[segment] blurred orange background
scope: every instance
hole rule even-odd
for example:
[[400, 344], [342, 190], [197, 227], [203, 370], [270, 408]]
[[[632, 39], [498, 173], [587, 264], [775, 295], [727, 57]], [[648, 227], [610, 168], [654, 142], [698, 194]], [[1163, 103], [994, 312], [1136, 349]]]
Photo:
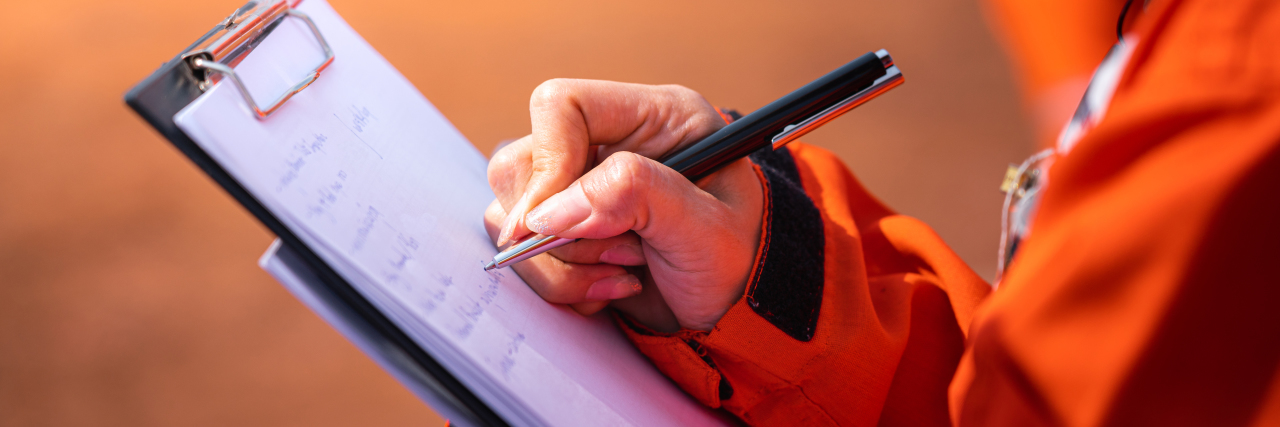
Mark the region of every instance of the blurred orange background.
[[[0, 310], [0, 425], [441, 425], [442, 420], [257, 268], [256, 261], [273, 236], [122, 103], [123, 93], [237, 7], [242, 1], [7, 1], [0, 16]], [[436, 2], [377, 0], [331, 0], [337, 10], [428, 97], [481, 151], [488, 153], [497, 141], [529, 132], [527, 96], [538, 83], [557, 76], [651, 83], [678, 83], [702, 92], [713, 104], [749, 112], [867, 51], [888, 48], [908, 79], [904, 86], [809, 135], [805, 141], [836, 151], [868, 187], [895, 209], [928, 221], [984, 278], [993, 276], [999, 231], [1000, 183], [1006, 164], [1021, 161], [1034, 147], [1008, 62], [985, 26], [982, 10], [975, 0], [823, 1], [688, 1], [606, 2], [578, 0]]]

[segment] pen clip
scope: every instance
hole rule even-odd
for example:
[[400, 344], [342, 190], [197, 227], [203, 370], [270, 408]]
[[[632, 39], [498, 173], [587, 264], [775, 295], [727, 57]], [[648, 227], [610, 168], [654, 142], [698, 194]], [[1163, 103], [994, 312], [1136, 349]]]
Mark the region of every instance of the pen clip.
[[772, 145], [775, 150], [800, 137], [858, 106], [863, 104], [900, 85], [904, 82], [904, 77], [894, 63], [888, 52], [883, 49], [875, 52], [884, 65], [886, 74], [876, 80], [868, 87], [798, 123], [787, 125], [782, 132], [772, 138]]

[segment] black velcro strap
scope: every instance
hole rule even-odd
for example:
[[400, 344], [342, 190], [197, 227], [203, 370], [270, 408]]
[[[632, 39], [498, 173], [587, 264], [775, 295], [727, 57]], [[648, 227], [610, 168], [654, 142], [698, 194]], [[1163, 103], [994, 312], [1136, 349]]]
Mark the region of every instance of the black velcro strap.
[[824, 289], [824, 227], [820, 212], [805, 192], [793, 157], [786, 146], [777, 150], [767, 147], [749, 156], [761, 168], [769, 184], [771, 212], [764, 252], [747, 295], [747, 303], [758, 314], [790, 336], [801, 341], [809, 341], [815, 333]]

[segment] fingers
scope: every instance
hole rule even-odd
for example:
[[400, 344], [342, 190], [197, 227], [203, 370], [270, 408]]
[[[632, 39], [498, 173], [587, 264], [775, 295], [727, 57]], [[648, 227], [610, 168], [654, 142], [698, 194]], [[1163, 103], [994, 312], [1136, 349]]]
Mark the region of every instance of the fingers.
[[[532, 134], [518, 139], [502, 141], [493, 152], [488, 166], [488, 179], [497, 199], [505, 209], [510, 209], [524, 193], [532, 172]], [[597, 149], [588, 149], [587, 163], [589, 167], [596, 165]]]
[[698, 92], [679, 85], [668, 85], [654, 86], [634, 85], [645, 90], [651, 110], [643, 112], [645, 121], [633, 130], [625, 137], [613, 143], [603, 143], [599, 155], [601, 159], [606, 158], [616, 152], [623, 151], [633, 152], [649, 158], [658, 159], [678, 149], [695, 142], [725, 126], [724, 120], [712, 105]]
[[491, 151], [490, 157], [492, 157], [504, 148], [510, 145], [518, 140], [520, 138], [514, 138], [508, 139], [500, 140]]
[[588, 264], [602, 263], [626, 266], [637, 266], [646, 264], [639, 237], [633, 232], [628, 232], [620, 235], [603, 239], [585, 239], [551, 250], [550, 253], [555, 257], [566, 262]]
[[634, 320], [658, 332], [671, 333], [678, 332], [681, 327], [678, 320], [650, 275], [642, 275], [642, 291], [636, 296], [611, 302], [610, 306], [629, 316]]
[[[494, 151], [488, 164], [487, 177], [498, 201], [505, 211], [511, 209], [518, 199], [524, 192], [532, 171], [531, 166], [532, 161], [531, 136], [525, 136], [502, 146]], [[503, 226], [499, 222], [499, 230]]]
[[496, 198], [486, 209], [484, 216], [484, 225], [487, 233], [492, 240], [496, 240], [501, 227], [502, 222], [506, 219], [507, 213]]
[[605, 301], [633, 296], [643, 290], [640, 280], [620, 266], [605, 264], [583, 264], [567, 263], [554, 257], [543, 254], [512, 265], [513, 270], [541, 297], [548, 302], [563, 304], [569, 304], [593, 301]]
[[[556, 79], [540, 85], [531, 98], [530, 107], [533, 132], [526, 144], [516, 143], [502, 151], [513, 150], [510, 158], [490, 163], [490, 179], [496, 193], [507, 193], [513, 188], [497, 188], [512, 185], [494, 182], [494, 169], [508, 167], [508, 163], [526, 167], [528, 175], [518, 199], [511, 203], [506, 194], [498, 196], [512, 214], [502, 225], [497, 242], [502, 245], [529, 232], [523, 220], [528, 210], [553, 194], [564, 189], [591, 166], [592, 145], [609, 145], [604, 155], [620, 150], [631, 151], [657, 158], [678, 146], [697, 140], [724, 125], [715, 110], [697, 93], [679, 86], [649, 86], [600, 81]], [[519, 180], [526, 177], [523, 169], [500, 177]]]
[[585, 316], [590, 316], [609, 306], [610, 302], [608, 301], [591, 301], [593, 302], [588, 302], [569, 304], [570, 307], [577, 312]]
[[[583, 314], [599, 311], [604, 300], [618, 300], [618, 306], [646, 324], [674, 324], [702, 328], [720, 317], [707, 307], [724, 307], [740, 292], [758, 241], [763, 194], [752, 166], [744, 159], [699, 182], [701, 189], [671, 170], [652, 160], [712, 133], [724, 125], [717, 112], [697, 93], [679, 86], [648, 86], [585, 80], [551, 80], [538, 87], [530, 101], [532, 134], [497, 150], [490, 163], [488, 174], [497, 199], [486, 214], [486, 228], [500, 247], [535, 230], [563, 229], [562, 237], [584, 239], [514, 265], [514, 269], [544, 300], [568, 304]], [[547, 208], [537, 216], [529, 213], [536, 207]], [[597, 157], [609, 158], [597, 166]], [[641, 266], [630, 271], [622, 266]]]
[[703, 234], [701, 225], [718, 223], [714, 217], [728, 207], [713, 196], [700, 189], [673, 170], [653, 160], [629, 152], [618, 152], [563, 191], [552, 196], [527, 215], [525, 222], [534, 232], [568, 238], [598, 238], [612, 236], [634, 229], [647, 242], [651, 236], [657, 241]]
[[751, 164], [745, 160], [734, 163], [703, 181], [704, 186], [718, 192], [713, 196], [665, 165], [633, 153], [620, 152], [614, 154], [563, 191], [552, 196], [528, 213], [524, 222], [536, 232], [568, 238], [602, 238], [633, 230], [640, 236], [647, 266], [667, 304], [680, 320], [681, 327], [708, 330], [742, 294], [759, 241], [763, 199], [763, 190]]
[[[576, 304], [574, 308], [585, 315], [602, 309], [602, 304], [578, 304], [586, 302], [597, 302], [630, 297], [639, 293], [642, 287], [639, 279], [619, 265], [608, 264], [567, 262], [549, 254], [543, 254], [513, 265], [513, 270], [540, 296], [549, 303]], [[597, 241], [581, 241], [558, 249], [562, 249], [581, 244], [580, 248], [568, 249], [565, 253], [567, 257], [582, 259], [601, 258], [601, 254], [619, 246], [639, 245], [637, 237], [633, 234]], [[498, 225], [506, 216], [496, 199], [487, 209], [485, 215], [486, 230], [492, 239], [497, 237]]]
[[[588, 264], [611, 264], [623, 266], [637, 266], [646, 264], [639, 236], [633, 232], [627, 232], [620, 235], [602, 239], [585, 239], [553, 249], [549, 253], [556, 258], [569, 263]], [[506, 213], [496, 199], [485, 211], [485, 227], [491, 239], [496, 239], [500, 225], [505, 219]]]

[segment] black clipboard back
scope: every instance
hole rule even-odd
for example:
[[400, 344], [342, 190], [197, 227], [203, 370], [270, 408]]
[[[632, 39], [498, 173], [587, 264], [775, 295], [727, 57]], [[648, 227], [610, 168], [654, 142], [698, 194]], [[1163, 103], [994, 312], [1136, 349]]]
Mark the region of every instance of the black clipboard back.
[[[430, 399], [443, 406], [435, 408], [454, 423], [472, 425], [508, 425], [505, 421], [399, 328], [308, 247], [271, 212], [177, 126], [173, 118], [178, 112], [197, 99], [220, 78], [233, 75], [219, 72], [211, 73], [209, 66], [195, 66], [197, 60], [212, 62], [230, 68], [239, 62], [285, 18], [297, 15], [288, 13], [298, 1], [277, 0], [262, 2], [254, 0], [243, 6], [127, 92], [124, 102], [278, 237], [285, 250], [281, 252], [290, 269], [309, 276], [308, 287], [328, 308], [343, 313], [354, 329], [371, 335], [370, 339], [382, 353], [372, 357], [399, 361], [391, 369], [398, 369], [396, 377], [422, 381], [422, 384], [405, 385], [412, 390], [431, 390], [440, 399]], [[251, 104], [262, 120], [275, 108], [262, 110]], [[312, 81], [332, 59], [332, 53], [328, 52], [328, 60], [314, 72]], [[295, 87], [294, 94], [306, 88], [308, 81]], [[276, 106], [288, 100], [291, 93], [277, 100]], [[253, 99], [242, 90], [247, 102], [253, 103]]]

